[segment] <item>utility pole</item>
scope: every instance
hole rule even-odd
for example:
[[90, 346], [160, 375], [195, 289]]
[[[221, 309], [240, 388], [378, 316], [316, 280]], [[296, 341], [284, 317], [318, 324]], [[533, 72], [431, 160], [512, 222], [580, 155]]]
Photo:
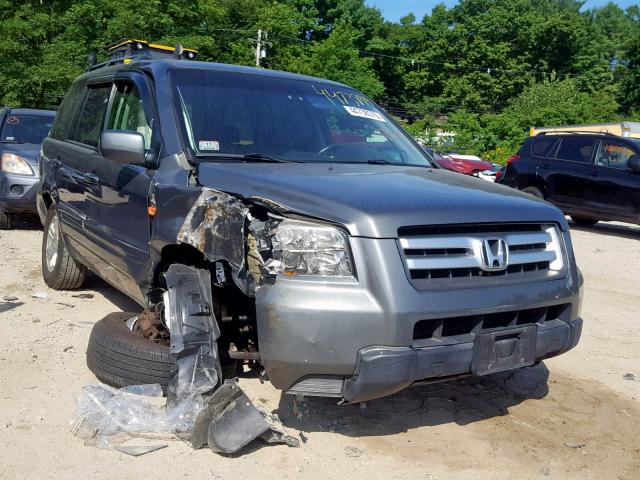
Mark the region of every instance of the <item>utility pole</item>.
[[267, 53], [266, 48], [272, 45], [268, 40], [268, 32], [259, 29], [257, 35], [257, 39], [251, 39], [252, 43], [255, 43], [256, 47], [255, 56], [255, 61], [256, 67], [261, 67], [261, 60], [266, 57]]
[[259, 28], [257, 36], [256, 49], [256, 67], [260, 67], [260, 62], [263, 55], [262, 36], [262, 30], [260, 29]]

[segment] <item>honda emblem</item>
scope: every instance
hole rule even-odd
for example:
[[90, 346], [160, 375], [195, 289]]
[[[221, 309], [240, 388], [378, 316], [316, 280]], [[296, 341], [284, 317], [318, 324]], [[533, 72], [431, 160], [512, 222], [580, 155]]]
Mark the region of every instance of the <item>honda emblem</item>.
[[502, 238], [487, 238], [482, 240], [482, 269], [486, 271], [500, 271], [506, 269], [508, 265], [508, 255], [509, 249], [506, 241]]

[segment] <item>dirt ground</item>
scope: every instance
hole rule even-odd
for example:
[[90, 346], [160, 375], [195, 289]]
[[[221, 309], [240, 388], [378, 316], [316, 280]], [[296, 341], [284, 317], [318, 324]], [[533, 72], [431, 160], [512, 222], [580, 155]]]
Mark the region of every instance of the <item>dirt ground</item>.
[[[412, 388], [392, 397], [367, 403], [367, 408], [340, 406], [328, 399], [306, 399], [294, 415], [292, 399], [252, 377], [240, 380], [252, 399], [278, 414], [291, 432], [305, 440], [298, 449], [257, 444], [236, 457], [217, 456], [207, 449], [195, 451], [181, 441], [171, 441], [169, 447], [137, 458], [88, 446], [72, 436], [68, 427], [81, 386], [96, 380], [85, 365], [85, 350], [92, 324], [111, 311], [137, 309], [132, 302], [94, 276], [81, 293], [92, 293], [95, 298], [76, 298], [73, 293], [47, 290], [40, 273], [41, 232], [35, 223], [26, 222], [14, 231], [0, 232], [0, 329], [4, 338], [0, 350], [0, 479], [94, 478], [101, 479], [226, 479], [253, 478], [482, 479], [502, 478], [613, 479], [640, 479], [640, 227], [620, 224], [601, 224], [589, 229], [574, 229], [572, 234], [578, 262], [585, 276], [586, 288], [582, 312], [585, 322], [582, 340], [575, 350], [532, 368], [494, 376]], [[33, 298], [35, 292], [47, 292], [47, 299]], [[18, 297], [7, 302], [2, 297]]]

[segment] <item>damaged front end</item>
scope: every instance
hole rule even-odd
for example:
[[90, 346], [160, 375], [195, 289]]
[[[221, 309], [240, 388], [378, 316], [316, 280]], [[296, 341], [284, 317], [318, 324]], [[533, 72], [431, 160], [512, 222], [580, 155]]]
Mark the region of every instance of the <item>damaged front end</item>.
[[[250, 199], [246, 202], [223, 192], [205, 188], [188, 214], [177, 238], [178, 242], [191, 245], [203, 253], [209, 262], [223, 262], [230, 267], [234, 283], [246, 296], [255, 297], [256, 289], [265, 282], [273, 283], [277, 276], [352, 277], [354, 273], [347, 232], [333, 225], [283, 216], [284, 207], [261, 199]], [[216, 278], [218, 282], [225, 279], [219, 276], [216, 268]], [[272, 212], [273, 207], [281, 211]]]
[[[168, 380], [166, 405], [160, 406], [157, 401], [162, 395], [162, 385], [133, 385], [117, 389], [102, 384], [86, 386], [78, 402], [76, 416], [72, 423], [72, 433], [85, 440], [85, 444], [115, 450], [136, 456], [156, 450], [167, 445], [129, 445], [130, 441], [156, 440], [175, 436], [188, 442], [196, 449], [208, 444], [214, 452], [228, 454], [236, 452], [253, 440], [259, 438], [268, 443], [284, 443], [290, 446], [298, 446], [298, 440], [288, 435], [277, 417], [254, 405], [242, 390], [236, 379], [223, 380], [218, 344], [220, 329], [213, 308], [210, 271], [180, 264], [172, 264], [164, 274], [167, 290], [165, 294], [164, 314], [166, 327], [169, 331], [169, 350], [174, 366]], [[122, 322], [133, 335], [137, 322], [141, 333], [155, 329], [157, 325], [142, 314], [133, 316]]]
[[170, 335], [170, 350], [176, 359], [176, 370], [169, 382], [167, 405], [169, 410], [187, 402], [192, 402], [195, 395], [203, 400], [197, 403], [198, 411], [188, 438], [194, 448], [201, 448], [208, 443], [213, 452], [230, 454], [236, 452], [253, 440], [259, 438], [271, 443], [285, 443], [290, 446], [298, 446], [296, 438], [288, 436], [277, 418], [254, 406], [235, 380], [228, 380], [222, 385], [222, 374], [217, 344], [220, 332], [212, 306], [210, 273], [206, 270], [177, 264], [170, 266], [165, 275], [169, 303], [165, 307], [168, 312]]

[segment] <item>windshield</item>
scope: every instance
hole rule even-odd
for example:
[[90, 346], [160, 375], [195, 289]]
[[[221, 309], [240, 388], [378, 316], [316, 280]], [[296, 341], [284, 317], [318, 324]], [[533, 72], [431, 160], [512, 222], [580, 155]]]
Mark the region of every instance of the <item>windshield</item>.
[[8, 114], [3, 122], [0, 138], [2, 142], [11, 143], [23, 143], [40, 144], [47, 136], [51, 128], [53, 122], [54, 116], [36, 115], [14, 115]]
[[210, 157], [261, 155], [275, 159], [301, 162], [372, 163], [430, 166], [427, 156], [408, 139], [407, 135], [367, 97], [354, 90], [321, 82], [217, 71], [185, 69], [174, 71], [172, 77], [174, 101], [181, 118], [188, 142], [200, 160]]

